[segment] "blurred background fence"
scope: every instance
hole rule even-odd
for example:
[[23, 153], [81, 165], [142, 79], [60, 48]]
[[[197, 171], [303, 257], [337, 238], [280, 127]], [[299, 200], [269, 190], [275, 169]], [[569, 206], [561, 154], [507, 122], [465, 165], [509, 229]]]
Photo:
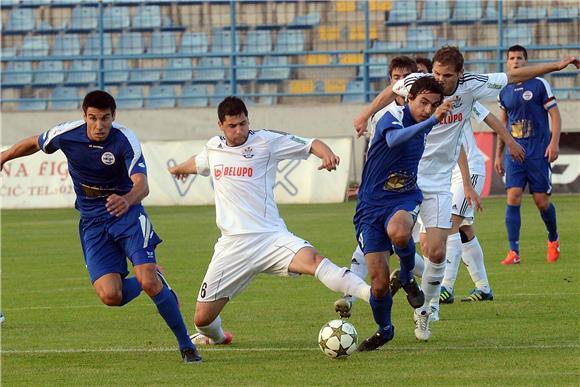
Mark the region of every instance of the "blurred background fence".
[[[521, 44], [528, 49], [531, 62], [553, 61], [579, 52], [579, 0], [555, 1], [437, 0], [357, 0], [335, 1], [275, 0], [137, 1], [1, 0], [2, 110], [69, 110], [78, 108], [80, 100], [88, 90], [97, 88], [109, 90], [117, 99], [120, 108], [214, 107], [224, 96], [235, 94], [255, 105], [320, 102], [337, 103], [363, 103], [372, 99], [388, 82], [387, 70], [390, 58], [399, 55], [431, 57], [438, 47], [446, 44], [459, 46], [465, 56], [467, 71], [486, 73], [504, 70], [505, 52], [510, 45]], [[568, 70], [547, 77], [558, 99], [580, 99], [579, 71]]]

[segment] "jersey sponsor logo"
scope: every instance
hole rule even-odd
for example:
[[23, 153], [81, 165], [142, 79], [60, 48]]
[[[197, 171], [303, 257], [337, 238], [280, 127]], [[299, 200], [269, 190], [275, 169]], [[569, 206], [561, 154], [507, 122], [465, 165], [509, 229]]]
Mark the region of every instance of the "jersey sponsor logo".
[[244, 158], [249, 159], [254, 157], [254, 154], [253, 149], [250, 145], [242, 150], [242, 154]]
[[463, 120], [463, 116], [462, 113], [458, 113], [454, 114], [450, 114], [445, 117], [443, 121], [441, 121], [441, 125], [450, 124], [457, 122], [459, 122]]
[[106, 165], [113, 165], [115, 162], [115, 156], [110, 152], [104, 152], [101, 157], [101, 161]]
[[252, 177], [253, 173], [253, 167], [226, 166], [222, 164], [214, 166], [214, 176], [216, 180], [220, 180], [223, 176], [240, 177]]
[[384, 185], [383, 189], [389, 191], [405, 192], [416, 188], [416, 182], [417, 178], [415, 174], [410, 174], [407, 172], [401, 171], [403, 172], [394, 172], [388, 175], [387, 180]]
[[522, 98], [527, 101], [531, 100], [533, 97], [533, 92], [529, 90], [527, 90], [522, 94]]
[[104, 149], [104, 147], [99, 145], [91, 144], [89, 144], [89, 148], [102, 149]]
[[306, 145], [306, 140], [300, 137], [295, 136], [291, 136], [291, 140], [300, 144]]
[[503, 88], [503, 85], [495, 83], [488, 83], [487, 86], [488, 88], [493, 89], [497, 89], [499, 90]]

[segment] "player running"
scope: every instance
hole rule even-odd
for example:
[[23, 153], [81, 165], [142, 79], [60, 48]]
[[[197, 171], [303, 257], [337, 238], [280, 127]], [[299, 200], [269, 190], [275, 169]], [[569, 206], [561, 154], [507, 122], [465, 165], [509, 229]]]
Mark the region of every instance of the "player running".
[[[560, 246], [558, 237], [555, 206], [549, 199], [551, 192], [551, 172], [550, 163], [558, 159], [561, 122], [560, 113], [554, 96], [548, 83], [543, 78], [535, 78], [524, 82], [510, 85], [501, 91], [499, 98], [501, 122], [507, 127], [508, 122], [512, 135], [526, 150], [526, 159], [522, 162], [512, 161], [506, 151], [505, 168], [502, 158], [504, 147], [502, 140], [497, 142], [495, 169], [500, 176], [506, 175], [505, 186], [507, 193], [507, 202], [505, 220], [510, 250], [501, 264], [520, 264], [519, 241], [521, 223], [520, 210], [523, 191], [527, 184], [548, 232], [547, 262], [557, 262], [560, 256]], [[507, 70], [526, 69], [528, 53], [524, 47], [516, 45], [509, 48], [507, 54]], [[548, 115], [552, 123], [551, 134]]]
[[[425, 295], [425, 304], [415, 310], [416, 329], [415, 333], [417, 340], [428, 340], [431, 334], [429, 327], [430, 302], [440, 296], [440, 288], [445, 269], [446, 242], [451, 224], [452, 195], [450, 191], [452, 172], [462, 153], [462, 164], [466, 162], [465, 152], [461, 152], [461, 141], [464, 122], [469, 120], [474, 101], [497, 96], [500, 90], [509, 83], [520, 82], [553, 71], [561, 70], [570, 64], [579, 65], [578, 61], [574, 56], [555, 63], [515, 69], [505, 73], [479, 74], [463, 73], [463, 56], [456, 47], [445, 46], [438, 50], [433, 59], [433, 77], [442, 84], [446, 96], [456, 97], [456, 101], [451, 112], [444, 121], [434, 127], [427, 137], [425, 149], [418, 170], [418, 184], [424, 196], [421, 212], [421, 218], [426, 229], [426, 236], [422, 242], [422, 251], [426, 259], [422, 283], [422, 288]], [[367, 121], [372, 114], [388, 104], [393, 99], [395, 94], [407, 96], [410, 88], [415, 81], [425, 75], [419, 74], [412, 74], [405, 79], [387, 87], [355, 120], [355, 128], [360, 136], [366, 129]], [[468, 207], [474, 202], [475, 208], [479, 207], [479, 200], [470, 183], [464, 180], [464, 191]]]
[[[79, 232], [86, 265], [93, 287], [103, 303], [109, 306], [123, 306], [138, 296], [142, 290], [152, 299], [161, 315], [176, 337], [184, 363], [196, 363], [202, 360], [191, 341], [179, 309], [177, 297], [160, 273], [156, 264], [155, 247], [162, 241], [155, 232], [141, 201], [148, 195], [147, 169], [138, 139], [131, 130], [115, 122], [116, 104], [112, 96], [103, 91], [97, 90], [86, 94], [82, 106], [84, 120], [62, 123], [38, 136], [33, 136], [23, 140], [1, 153], [1, 167], [9, 160], [33, 154], [41, 150], [47, 153], [53, 153], [60, 149], [66, 157], [76, 196], [75, 208], [80, 212]], [[128, 278], [127, 257], [134, 267], [135, 276]]]
[[211, 138], [201, 153], [170, 169], [170, 173], [181, 179], [192, 173], [211, 176], [215, 191], [216, 221], [222, 235], [216, 243], [214, 253], [199, 292], [195, 314], [195, 323], [198, 333], [191, 336], [196, 344], [230, 344], [233, 336], [222, 329], [220, 313], [227, 303], [249, 285], [256, 275], [263, 273], [281, 276], [313, 275], [331, 290], [352, 294], [369, 302], [370, 286], [346, 268], [340, 268], [319, 253], [311, 244], [289, 232], [277, 209], [273, 192], [278, 162], [287, 159], [306, 159], [312, 153], [323, 161], [318, 169], [335, 170], [340, 160], [326, 144], [316, 139], [309, 139], [266, 130], [254, 131], [249, 129], [248, 111], [242, 100], [235, 97], [227, 97], [218, 106], [219, 126], [224, 135]]

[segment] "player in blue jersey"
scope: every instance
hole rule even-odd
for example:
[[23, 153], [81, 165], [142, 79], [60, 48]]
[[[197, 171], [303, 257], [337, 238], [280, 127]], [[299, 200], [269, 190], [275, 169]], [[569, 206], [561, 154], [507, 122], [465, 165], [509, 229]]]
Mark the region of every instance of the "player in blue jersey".
[[372, 351], [383, 345], [394, 337], [394, 327], [391, 322], [392, 297], [390, 291], [388, 258], [392, 248], [400, 258], [400, 280], [408, 292], [409, 301], [422, 306], [424, 297], [413, 277], [412, 272], [415, 262], [415, 244], [412, 237], [412, 230], [417, 217], [423, 196], [417, 185], [417, 169], [424, 150], [425, 138], [433, 126], [445, 118], [455, 101], [453, 98], [443, 104], [443, 90], [440, 84], [430, 77], [425, 77], [415, 82], [410, 90], [407, 104], [402, 107], [386, 112], [377, 124], [376, 131], [371, 141], [367, 160], [363, 171], [357, 206], [354, 218], [357, 240], [365, 256], [371, 280], [371, 290], [370, 303], [374, 319], [378, 326], [377, 332], [359, 345], [359, 351]]
[[[60, 149], [65, 154], [76, 195], [75, 207], [80, 213], [79, 232], [86, 265], [93, 286], [102, 302], [109, 306], [122, 306], [134, 299], [143, 291], [151, 297], [161, 315], [176, 336], [183, 360], [187, 363], [201, 362], [201, 358], [190, 339], [179, 308], [177, 297], [166, 282], [156, 264], [155, 247], [162, 241], [155, 232], [141, 202], [148, 194], [147, 170], [138, 139], [131, 130], [115, 122], [116, 104], [112, 96], [103, 91], [97, 90], [86, 94], [82, 106], [84, 120], [62, 123], [38, 136], [26, 138], [0, 154], [1, 168], [9, 160], [33, 154], [41, 150], [47, 153], [53, 153]], [[135, 276], [127, 278], [128, 272], [127, 257], [134, 267]]]
[[[547, 262], [556, 262], [560, 256], [555, 207], [548, 198], [551, 192], [551, 172], [550, 163], [558, 159], [561, 122], [560, 113], [548, 82], [541, 78], [535, 78], [524, 82], [509, 85], [502, 90], [499, 96], [500, 112], [500, 120], [507, 127], [508, 123], [513, 137], [527, 151], [524, 162], [513, 161], [506, 151], [505, 166], [502, 159], [504, 143], [498, 139], [495, 163], [496, 171], [501, 175], [506, 174], [505, 185], [507, 192], [507, 204], [505, 218], [510, 251], [501, 264], [520, 264], [519, 247], [519, 237], [521, 224], [520, 207], [524, 189], [527, 184], [548, 231], [548, 241]], [[524, 47], [517, 45], [508, 48], [507, 59], [507, 66], [509, 70], [525, 67], [527, 63], [527, 52]], [[551, 134], [548, 116], [552, 122]]]

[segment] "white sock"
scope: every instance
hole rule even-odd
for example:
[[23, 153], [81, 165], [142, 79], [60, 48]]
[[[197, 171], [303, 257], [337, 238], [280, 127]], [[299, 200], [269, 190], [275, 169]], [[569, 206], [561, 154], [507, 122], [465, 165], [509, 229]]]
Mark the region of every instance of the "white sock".
[[476, 287], [486, 293], [491, 292], [484, 263], [482, 248], [476, 236], [471, 241], [467, 242], [462, 245], [463, 256], [463, 260]]
[[370, 286], [363, 280], [346, 268], [340, 268], [327, 258], [325, 258], [318, 266], [315, 272], [315, 277], [319, 279], [326, 287], [334, 291], [354, 296], [368, 302], [370, 298]]
[[417, 253], [415, 255], [415, 266], [412, 272], [414, 276], [421, 278], [423, 274], [425, 265], [423, 257]]
[[350, 270], [360, 278], [364, 280], [368, 273], [368, 269], [364, 255], [362, 249], [357, 244], [357, 247], [353, 253], [350, 268]]
[[425, 267], [421, 283], [421, 287], [425, 296], [425, 301], [423, 306], [417, 309], [417, 313], [428, 309], [431, 304], [438, 305], [438, 300], [440, 295], [441, 283], [444, 277], [446, 262], [438, 263], [433, 263], [425, 256]]
[[461, 259], [462, 251], [462, 247], [461, 238], [459, 233], [455, 233], [448, 236], [446, 246], [446, 265], [444, 277], [442, 285], [446, 287], [449, 292], [453, 292], [454, 285], [456, 281], [457, 277], [458, 270]]
[[221, 343], [225, 340], [225, 336], [221, 324], [221, 319], [219, 315], [209, 325], [201, 327], [196, 326], [196, 331], [204, 335], [212, 340], [217, 344]]

